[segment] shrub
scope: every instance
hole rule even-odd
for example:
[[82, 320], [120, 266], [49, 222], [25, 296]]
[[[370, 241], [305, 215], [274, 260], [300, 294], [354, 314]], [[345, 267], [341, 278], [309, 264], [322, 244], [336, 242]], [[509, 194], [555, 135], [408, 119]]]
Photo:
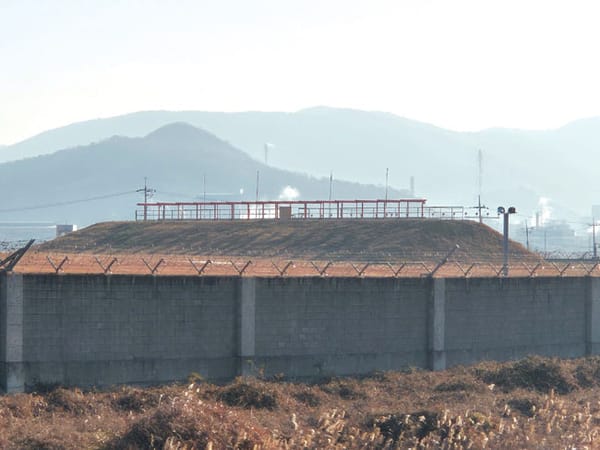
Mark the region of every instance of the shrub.
[[293, 394], [294, 398], [300, 402], [310, 407], [318, 407], [321, 403], [321, 399], [317, 395], [312, 392], [306, 390], [301, 392]]
[[119, 393], [112, 403], [114, 409], [125, 411], [142, 412], [147, 410], [150, 408], [155, 407], [159, 404], [160, 396], [159, 394], [149, 390], [133, 389], [125, 389]]
[[218, 399], [230, 406], [234, 406], [246, 408], [250, 408], [274, 410], [277, 406], [277, 399], [275, 394], [268, 391], [263, 387], [247, 383], [239, 380], [232, 385], [227, 387], [218, 394]]
[[514, 398], [508, 400], [507, 405], [512, 409], [517, 411], [523, 415], [529, 417], [533, 417], [538, 406], [534, 401], [528, 398]]
[[413, 439], [420, 440], [438, 429], [439, 417], [437, 413], [429, 411], [419, 411], [409, 414], [390, 414], [381, 416], [373, 419], [369, 425], [377, 427], [382, 435], [396, 443], [406, 440]]
[[46, 395], [46, 402], [50, 411], [65, 411], [75, 415], [82, 415], [93, 410], [93, 406], [87, 402], [84, 394], [78, 389], [73, 389], [57, 388]]
[[183, 413], [179, 407], [166, 406], [159, 409], [152, 414], [136, 421], [123, 436], [112, 441], [105, 448], [110, 449], [125, 450], [138, 449], [167, 448], [167, 441], [175, 439], [178, 443], [186, 444], [183, 448], [205, 448], [208, 443], [207, 434], [203, 431], [199, 430], [193, 417]]
[[354, 400], [367, 398], [360, 388], [360, 384], [357, 380], [350, 378], [343, 380], [334, 377], [328, 384], [320, 386], [323, 391], [332, 395], [336, 395], [345, 400]]
[[26, 450], [63, 450], [67, 448], [60, 442], [55, 439], [44, 439], [36, 437], [30, 437], [25, 439], [24, 439], [19, 442], [19, 449]]
[[600, 382], [600, 357], [592, 357], [581, 360], [575, 369], [575, 378], [580, 386], [586, 388], [597, 386]]
[[557, 360], [538, 357], [529, 357], [513, 363], [508, 363], [502, 366], [498, 369], [483, 369], [479, 368], [475, 369], [475, 374], [487, 383], [492, 383], [507, 390], [511, 390], [517, 388], [532, 389], [546, 394], [552, 390], [560, 394], [565, 394], [571, 392], [576, 386], [569, 379], [569, 374], [564, 372]]

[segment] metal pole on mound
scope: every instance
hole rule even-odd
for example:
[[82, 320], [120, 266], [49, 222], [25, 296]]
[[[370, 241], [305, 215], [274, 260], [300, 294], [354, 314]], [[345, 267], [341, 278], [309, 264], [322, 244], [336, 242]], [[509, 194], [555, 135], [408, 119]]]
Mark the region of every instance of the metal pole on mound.
[[503, 268], [502, 272], [504, 277], [508, 277], [509, 273], [509, 268], [508, 264], [509, 258], [509, 215], [516, 213], [515, 207], [509, 207], [507, 211], [504, 207], [500, 206], [497, 210], [498, 214], [503, 216]]

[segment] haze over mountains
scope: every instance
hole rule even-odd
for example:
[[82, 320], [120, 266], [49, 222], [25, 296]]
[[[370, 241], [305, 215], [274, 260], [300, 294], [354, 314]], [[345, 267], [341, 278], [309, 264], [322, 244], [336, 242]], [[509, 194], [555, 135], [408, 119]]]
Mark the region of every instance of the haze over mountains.
[[[264, 161], [264, 144], [271, 143], [267, 162], [270, 166], [326, 178], [332, 170], [335, 178], [380, 185], [385, 184], [385, 169], [390, 168], [390, 186], [408, 189], [411, 175], [416, 179], [416, 195], [428, 198], [429, 204], [455, 204], [471, 206], [476, 202], [478, 190], [478, 148], [483, 151], [483, 201], [494, 210], [497, 205], [514, 205], [524, 214], [532, 215], [542, 197], [551, 199], [556, 216], [589, 215], [591, 204], [600, 203], [600, 187], [593, 184], [595, 169], [600, 163], [600, 154], [594, 150], [600, 148], [600, 119], [590, 119], [574, 122], [556, 130], [538, 131], [491, 129], [478, 132], [455, 132], [385, 113], [318, 107], [292, 113], [264, 112], [227, 113], [194, 111], [177, 112], [165, 111], [150, 111], [77, 123], [43, 133], [25, 141], [2, 149], [0, 160], [9, 160], [49, 153], [61, 149], [100, 141], [114, 135], [143, 136], [168, 123], [185, 122], [204, 129], [229, 142], [258, 161]], [[173, 136], [171, 147], [175, 150], [177, 137]], [[317, 198], [323, 198], [326, 191], [320, 190]], [[309, 191], [301, 191], [302, 196], [307, 199]]]
[[[209, 133], [184, 123], [176, 123], [164, 126], [142, 138], [113, 137], [98, 143], [60, 151], [51, 154], [0, 164], [0, 190], [12, 193], [5, 198], [0, 209], [0, 221], [37, 221], [41, 220], [74, 223], [85, 225], [99, 221], [134, 218], [135, 204], [143, 199], [142, 194], [134, 191], [143, 186], [144, 176], [148, 177], [151, 187], [158, 190], [152, 201], [198, 201], [204, 197], [204, 177], [206, 177], [207, 200], [254, 200], [256, 195], [256, 171], [260, 171], [260, 199], [271, 199], [300, 195], [309, 198], [326, 198], [329, 191], [329, 179], [312, 177], [266, 166]], [[334, 184], [336, 198], [360, 197], [365, 198], [382, 197], [383, 188], [336, 180]], [[406, 196], [408, 192], [390, 191], [390, 196]], [[88, 201], [73, 203], [69, 201], [88, 198]], [[48, 208], [35, 208], [44, 204]]]

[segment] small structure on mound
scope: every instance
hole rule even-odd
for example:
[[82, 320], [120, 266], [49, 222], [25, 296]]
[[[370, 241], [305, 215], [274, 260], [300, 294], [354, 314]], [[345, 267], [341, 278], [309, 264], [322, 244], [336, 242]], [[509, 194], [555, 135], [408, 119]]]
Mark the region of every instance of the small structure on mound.
[[387, 219], [416, 218], [463, 219], [476, 218], [469, 209], [459, 206], [426, 206], [426, 199], [409, 198], [405, 199], [343, 200], [332, 200], [254, 201], [225, 202], [221, 201], [209, 202], [139, 202], [135, 215], [136, 220], [146, 221], [151, 220], [223, 220], [308, 219]]

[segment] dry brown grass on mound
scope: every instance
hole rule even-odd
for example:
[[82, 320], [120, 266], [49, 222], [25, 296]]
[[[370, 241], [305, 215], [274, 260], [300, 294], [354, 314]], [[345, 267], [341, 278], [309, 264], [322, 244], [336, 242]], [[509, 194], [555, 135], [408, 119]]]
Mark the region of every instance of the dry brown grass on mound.
[[[392, 220], [345, 219], [341, 220], [293, 220], [289, 221], [267, 220], [131, 222], [113, 222], [99, 223], [43, 244], [37, 248], [41, 252], [50, 252], [118, 254], [206, 255], [215, 256], [307, 260], [362, 261], [440, 261], [457, 243], [460, 247], [453, 257], [458, 260], [491, 260], [502, 255], [502, 236], [488, 226], [465, 220], [410, 219]], [[539, 259], [516, 242], [510, 242], [511, 257]]]
[[477, 448], [600, 448], [600, 358], [565, 360], [533, 357], [510, 363], [483, 363], [473, 367], [460, 367], [437, 373], [418, 370], [378, 373], [358, 378], [332, 378], [313, 383], [297, 383], [249, 378], [240, 378], [227, 385], [219, 386], [197, 380], [186, 385], [174, 385], [144, 389], [125, 387], [106, 392], [85, 392], [75, 389], [54, 388], [47, 392], [0, 396], [0, 448], [53, 449], [223, 449], [328, 448], [332, 449]]

